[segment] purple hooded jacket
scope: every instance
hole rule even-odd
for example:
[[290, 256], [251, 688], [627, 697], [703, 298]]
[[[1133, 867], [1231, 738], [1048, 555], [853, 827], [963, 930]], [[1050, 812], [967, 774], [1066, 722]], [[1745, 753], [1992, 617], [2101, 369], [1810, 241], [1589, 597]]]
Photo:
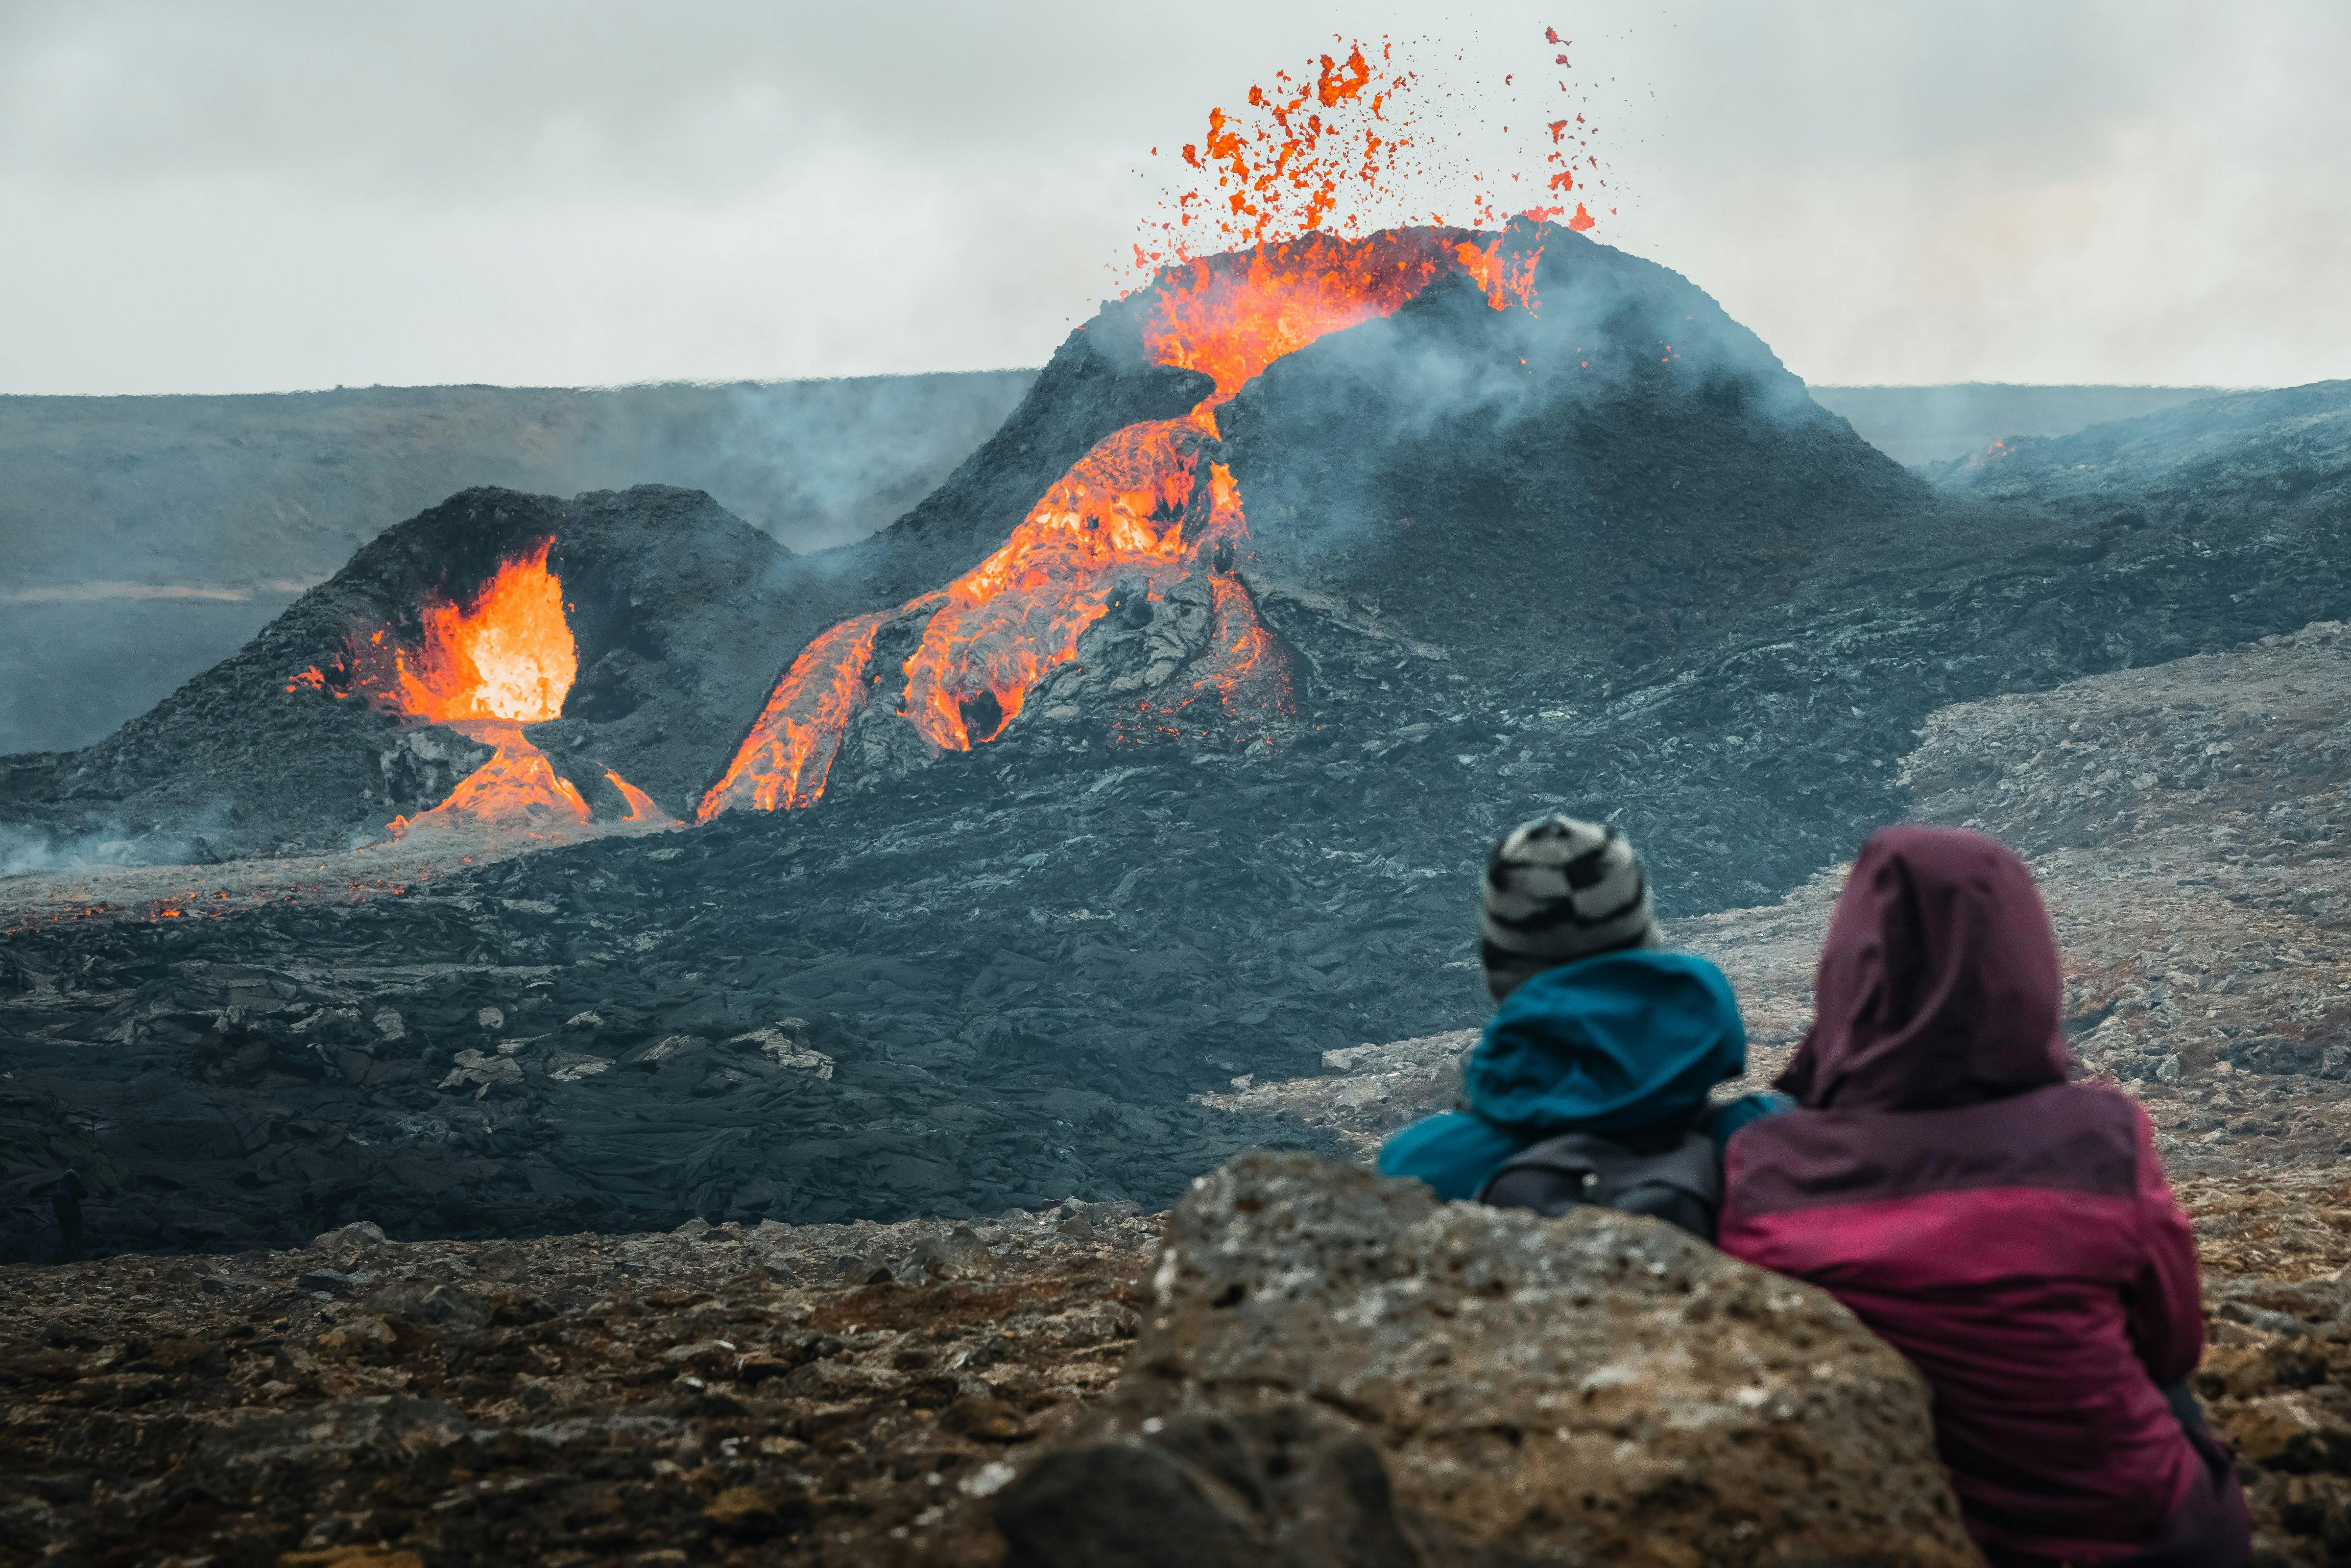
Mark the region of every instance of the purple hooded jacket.
[[1729, 1142], [1720, 1245], [1727, 1253], [1823, 1287], [1917, 1365], [1932, 1390], [1937, 1438], [1970, 1530], [1996, 1564], [2242, 1562], [2244, 1502], [2210, 1443], [2189, 1438], [2163, 1393], [2196, 1366], [2203, 1333], [2192, 1235], [2164, 1179], [2144, 1110], [2121, 1092], [2068, 1082], [2056, 941], [2026, 867], [1997, 841], [1971, 833], [1905, 826], [1877, 832], [1859, 855], [1834, 913], [1817, 967], [1814, 1026], [1780, 1082], [1801, 1109], [1748, 1125]]

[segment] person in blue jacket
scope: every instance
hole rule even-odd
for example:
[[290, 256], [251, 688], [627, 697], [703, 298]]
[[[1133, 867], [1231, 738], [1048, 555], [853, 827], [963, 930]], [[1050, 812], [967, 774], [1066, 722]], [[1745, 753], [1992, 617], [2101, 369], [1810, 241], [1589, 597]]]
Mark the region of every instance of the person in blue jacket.
[[1626, 839], [1610, 828], [1556, 814], [1521, 824], [1495, 846], [1481, 880], [1483, 961], [1489, 989], [1499, 1005], [1464, 1065], [1464, 1108], [1421, 1120], [1392, 1136], [1377, 1158], [1382, 1174], [1419, 1178], [1445, 1199], [1474, 1199], [1503, 1162], [1538, 1142], [1568, 1132], [1597, 1134], [1641, 1153], [1702, 1131], [1719, 1147], [1736, 1129], [1790, 1104], [1782, 1096], [1760, 1094], [1710, 1105], [1710, 1090], [1746, 1070], [1746, 1036], [1729, 983], [1712, 962], [1662, 945], [1644, 869]]

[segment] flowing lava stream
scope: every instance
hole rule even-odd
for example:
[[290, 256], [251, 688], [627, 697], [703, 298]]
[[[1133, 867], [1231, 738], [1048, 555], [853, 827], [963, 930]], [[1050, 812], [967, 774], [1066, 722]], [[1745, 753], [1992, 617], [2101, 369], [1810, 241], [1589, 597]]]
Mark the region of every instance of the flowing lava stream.
[[[590, 822], [591, 810], [579, 790], [526, 736], [524, 726], [558, 718], [579, 670], [576, 646], [563, 608], [561, 581], [547, 566], [552, 538], [503, 562], [466, 606], [434, 595], [423, 608], [423, 645], [413, 652], [388, 642], [382, 631], [351, 648], [346, 662], [353, 675], [348, 691], [410, 717], [446, 726], [495, 750], [495, 756], [461, 781], [443, 802], [415, 818], [398, 817], [388, 826], [396, 838], [420, 831], [464, 826], [518, 831], [533, 836], [565, 836]], [[630, 807], [627, 823], [644, 824], [667, 821], [653, 801], [615, 774], [606, 773]], [[293, 685], [320, 685], [307, 673]]]
[[1495, 308], [1533, 305], [1532, 269], [1540, 246], [1505, 251], [1505, 235], [1429, 228], [1390, 230], [1353, 240], [1320, 233], [1187, 262], [1163, 273], [1144, 297], [1145, 349], [1155, 362], [1205, 371], [1215, 391], [1185, 416], [1126, 426], [1098, 443], [1037, 503], [1002, 547], [953, 584], [898, 608], [842, 622], [810, 643], [785, 674], [724, 777], [703, 799], [698, 821], [732, 808], [800, 809], [820, 800], [847, 724], [864, 700], [877, 635], [894, 620], [927, 614], [918, 646], [903, 665], [904, 712], [937, 751], [964, 750], [994, 738], [1019, 716], [1037, 682], [1074, 656], [1079, 639], [1122, 590], [1140, 582], [1155, 599], [1188, 574], [1209, 572], [1215, 622], [1209, 652], [1196, 661], [1183, 695], [1144, 705], [1170, 734], [1195, 712], [1256, 727], [1287, 716], [1292, 706], [1282, 657], [1232, 567], [1249, 545], [1239, 491], [1225, 464], [1204, 460], [1220, 440], [1216, 411], [1271, 361], [1327, 334], [1393, 312], [1444, 274], [1462, 271], [1476, 279]]

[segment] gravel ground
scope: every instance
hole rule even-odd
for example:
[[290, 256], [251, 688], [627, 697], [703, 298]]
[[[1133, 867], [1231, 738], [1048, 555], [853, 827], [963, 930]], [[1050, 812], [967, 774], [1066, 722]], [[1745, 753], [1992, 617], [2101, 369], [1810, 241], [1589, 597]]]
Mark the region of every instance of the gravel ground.
[[972, 1534], [969, 1514], [1011, 1473], [1005, 1466], [1111, 1383], [1135, 1329], [1135, 1284], [1157, 1227], [1115, 1207], [1078, 1206], [971, 1225], [701, 1227], [666, 1235], [557, 1237], [520, 1243], [386, 1243], [348, 1228], [305, 1250], [10, 1269], [0, 1294], [0, 1561], [101, 1564], [312, 1563], [360, 1568], [464, 1563], [897, 1562]]

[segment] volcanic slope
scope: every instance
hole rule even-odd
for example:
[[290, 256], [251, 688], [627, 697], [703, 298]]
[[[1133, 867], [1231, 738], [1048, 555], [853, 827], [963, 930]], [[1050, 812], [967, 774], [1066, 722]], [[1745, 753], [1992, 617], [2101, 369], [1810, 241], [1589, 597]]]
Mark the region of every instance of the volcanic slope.
[[[772, 716], [802, 727], [822, 710], [814, 752], [802, 734], [715, 794], [711, 808], [810, 802], [830, 787], [853, 792], [979, 745], [1051, 734], [1053, 746], [1153, 738], [1276, 739], [1293, 732], [1298, 683], [1320, 676], [1318, 643], [1364, 623], [1445, 652], [1458, 676], [1555, 686], [1626, 666], [1787, 591], [1813, 558], [1899, 529], [1928, 507], [1925, 488], [1814, 403], [1763, 343], [1681, 277], [1553, 225], [1516, 223], [1500, 235], [1407, 228], [1343, 242], [1319, 235], [1175, 267], [1074, 334], [1004, 429], [925, 505], [864, 547], [873, 619], [839, 627], [777, 691]], [[1282, 598], [1311, 624], [1269, 634], [1261, 612]]]
[[2341, 504], [2341, 476], [2351, 456], [2351, 381], [2335, 381], [2278, 390], [2222, 394], [2135, 419], [2102, 424], [2066, 436], [2018, 438], [1928, 470], [1937, 484], [1955, 494], [1998, 498], [2030, 497], [2085, 513], [2116, 506], [2135, 507], [2144, 516], [2193, 526], [2214, 517]]
[[[813, 705], [833, 709], [813, 759], [797, 756], [706, 805], [804, 803], [822, 795], [833, 746], [847, 739], [846, 788], [892, 778], [1004, 731], [1033, 687], [1044, 710], [1118, 739], [1183, 734], [1252, 739], [1291, 715], [1295, 662], [1264, 631], [1248, 581], [1320, 605], [1328, 589], [1446, 632], [1461, 654], [1547, 682], [1569, 661], [1621, 662], [1679, 618], [1719, 616], [1729, 591], [1769, 592], [1803, 552], [1919, 502], [1917, 484], [1813, 403], [1764, 345], [1678, 276], [1562, 229], [1520, 224], [1503, 235], [1402, 229], [1348, 242], [1321, 236], [1177, 267], [1072, 334], [1002, 428], [914, 510], [872, 541], [805, 559], [768, 547], [705, 497], [650, 487], [567, 502], [475, 491], [388, 531], [241, 652], [94, 748], [17, 765], [8, 793], [48, 808], [56, 829], [204, 837], [214, 852], [281, 854], [340, 847], [435, 803], [490, 754], [479, 734], [418, 733], [413, 721], [445, 714], [351, 701], [366, 638], [414, 652], [431, 603], [465, 601], [505, 563], [547, 540], [579, 651], [579, 681], [532, 736], [585, 797], [614, 771], [686, 819], [794, 650], [863, 659], [809, 672], [818, 701], [778, 704], [778, 727], [801, 726]], [[1259, 563], [1241, 497], [1263, 490], [1268, 549]], [[1663, 530], [1689, 547], [1667, 561], [1620, 542]], [[1099, 614], [1098, 659], [1073, 660], [1075, 636]], [[1561, 604], [1561, 579], [1582, 582], [1587, 614]]]
[[[635, 786], [668, 815], [689, 820], [708, 776], [722, 765], [791, 645], [794, 609], [825, 593], [824, 576], [698, 492], [643, 486], [562, 501], [494, 489], [473, 489], [381, 534], [239, 651], [104, 741], [81, 752], [21, 759], [12, 771], [16, 810], [68, 831], [99, 821], [120, 832], [202, 837], [217, 854], [287, 853], [343, 847], [377, 837], [391, 818], [430, 810], [494, 752], [494, 743], [429, 720], [452, 716], [452, 705], [402, 696], [402, 677], [423, 668], [435, 606], [468, 611], [508, 565], [543, 564], [565, 623], [545, 629], [566, 663], [565, 685], [509, 713], [494, 696], [480, 716], [538, 719], [529, 735], [589, 806], [616, 817], [630, 810], [607, 773]], [[538, 660], [540, 651], [507, 649], [509, 656]]]
[[[344, 908], [289, 904], [220, 920], [20, 929], [0, 949], [16, 1136], [42, 1153], [13, 1177], [12, 1247], [51, 1237], [70, 1165], [85, 1246], [259, 1244], [363, 1216], [402, 1234], [634, 1228], [702, 1216], [790, 1219], [986, 1213], [1068, 1195], [1158, 1205], [1239, 1142], [1327, 1145], [1335, 1135], [1277, 1118], [1206, 1120], [1193, 1094], [1315, 1070], [1322, 1051], [1460, 1029], [1480, 1016], [1471, 885], [1495, 831], [1555, 805], [1611, 818], [1640, 843], [1668, 915], [1765, 904], [1848, 853], [1866, 828], [1906, 810], [1896, 768], [1936, 708], [2239, 643], [2351, 611], [2341, 468], [2277, 507], [2220, 507], [2195, 524], [2132, 491], [2093, 507], [1936, 497], [1782, 391], [1793, 385], [1751, 336], [1680, 332], [1656, 360], [1613, 346], [1625, 370], [1530, 414], [1541, 441], [1446, 390], [1508, 375], [1530, 322], [1440, 293], [1277, 362], [1217, 410], [1256, 547], [1115, 599], [991, 740], [944, 754], [864, 740], [912, 727], [873, 677], [822, 801], [802, 811], [730, 810], [689, 834], [559, 850], [436, 882], [428, 894]], [[946, 568], [967, 568], [1020, 486], [990, 476], [1014, 462], [1040, 486], [1095, 424], [1158, 416], [1166, 404], [1104, 396], [1080, 415], [1025, 408], [1034, 436], [977, 454], [920, 528]], [[1232, 723], [1159, 722], [1220, 650], [1197, 636], [1221, 584], [1246, 591], [1290, 679], [1289, 706], [1240, 743]], [[1405, 491], [1420, 470], [1370, 465], [1411, 399], [1357, 397], [1369, 436], [1347, 423], [1348, 394], [1280, 383], [1300, 367], [1416, 366], [1466, 448], [1449, 511]], [[1536, 280], [1550, 312], [1583, 265], [1648, 277], [1685, 327], [1704, 324], [1697, 289], [1600, 247], [1547, 238]], [[1453, 539], [1503, 583], [1423, 581]], [[1134, 357], [1098, 371], [1093, 392], [1171, 383]], [[1741, 482], [1676, 470], [1675, 441], [1749, 470]], [[1556, 517], [1515, 497], [1534, 473], [1564, 496]], [[1759, 556], [1736, 578], [1689, 564], [1741, 547]], [[1638, 310], [1611, 318], [1620, 337], [1660, 325]], [[1511, 504], [1519, 531], [1476, 529]]]

